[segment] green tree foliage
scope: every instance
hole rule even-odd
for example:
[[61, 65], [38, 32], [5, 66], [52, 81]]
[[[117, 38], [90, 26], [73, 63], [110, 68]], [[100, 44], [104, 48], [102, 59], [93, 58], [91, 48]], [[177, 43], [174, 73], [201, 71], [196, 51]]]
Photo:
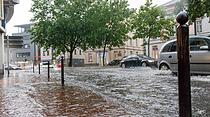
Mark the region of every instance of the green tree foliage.
[[35, 43], [39, 44], [42, 47], [48, 48], [51, 47], [55, 49], [57, 53], [65, 52], [69, 52], [70, 56], [69, 66], [72, 66], [72, 58], [74, 50], [78, 47], [82, 48], [86, 48], [86, 44], [85, 43], [87, 42], [88, 34], [91, 30], [89, 22], [88, 17], [92, 14], [88, 14], [91, 9], [94, 2], [94, 0], [33, 0], [34, 3], [32, 7], [32, 11], [34, 14], [33, 21], [36, 22], [31, 31], [32, 39]]
[[70, 59], [69, 66], [72, 66], [72, 54], [75, 48], [79, 47], [83, 49], [92, 48], [104, 48], [103, 61], [103, 65], [104, 63], [105, 49], [114, 47], [122, 45], [127, 36], [126, 34], [128, 33], [130, 28], [129, 26], [128, 19], [131, 13], [131, 10], [127, 8], [128, 4], [127, 5], [127, 0], [33, 0], [34, 3], [32, 7], [32, 11], [35, 15], [34, 16], [33, 21], [36, 22], [34, 26], [31, 31], [33, 41], [43, 47], [47, 48], [51, 47], [55, 49], [58, 53], [63, 52], [63, 53], [68, 52], [70, 53]]
[[206, 15], [209, 16], [210, 16], [210, 4], [209, 0], [188, 0], [188, 17], [189, 15], [190, 22], [194, 22], [194, 27], [195, 35], [197, 34], [196, 27], [196, 18], [201, 18]]
[[95, 30], [92, 31], [90, 36], [91, 41], [89, 41], [89, 46], [93, 48], [103, 48], [103, 64], [104, 66], [104, 61], [106, 48], [112, 49], [110, 48], [115, 47], [123, 45], [125, 40], [129, 38], [128, 37], [127, 35], [130, 30], [129, 18], [131, 14], [132, 14], [134, 10], [129, 9], [128, 6], [127, 0], [98, 0], [92, 12], [92, 19], [94, 25], [90, 26]]
[[205, 12], [204, 7], [204, 5], [203, 0], [189, 0], [188, 3], [188, 13], [190, 21], [194, 22], [195, 20], [196, 22], [196, 18], [200, 18], [200, 17], [204, 16], [204, 10]]
[[143, 6], [141, 6], [137, 14], [134, 16], [132, 24], [133, 24], [134, 34], [134, 38], [141, 38], [145, 40], [147, 39], [146, 44], [147, 42], [148, 51], [147, 55], [150, 56], [150, 39], [159, 37], [163, 40], [166, 40], [170, 38], [168, 37], [174, 34], [174, 20], [169, 18], [165, 18], [164, 15], [163, 11], [158, 7], [156, 6], [152, 6], [152, 2], [151, 0], [147, 0], [146, 4]]
[[205, 16], [205, 15], [210, 16], [210, 4], [209, 0], [188, 0], [188, 11], [189, 17], [191, 21], [196, 21], [196, 18], [199, 18]]

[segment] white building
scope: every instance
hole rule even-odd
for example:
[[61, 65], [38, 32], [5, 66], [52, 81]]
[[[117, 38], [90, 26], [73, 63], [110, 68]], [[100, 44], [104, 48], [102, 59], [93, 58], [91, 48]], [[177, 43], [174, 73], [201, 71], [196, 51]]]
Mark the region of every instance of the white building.
[[0, 73], [1, 75], [4, 74], [4, 64], [3, 66], [4, 62], [4, 42], [5, 28], [5, 24], [10, 20], [13, 15], [14, 11], [14, 5], [19, 3], [19, 0], [0, 0], [0, 25], [1, 23], [0, 28]]

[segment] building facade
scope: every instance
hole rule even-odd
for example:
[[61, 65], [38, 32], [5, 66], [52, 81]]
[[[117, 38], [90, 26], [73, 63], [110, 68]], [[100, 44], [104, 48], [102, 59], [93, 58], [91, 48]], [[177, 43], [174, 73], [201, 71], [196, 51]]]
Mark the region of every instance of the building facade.
[[1, 23], [0, 28], [0, 73], [1, 75], [4, 74], [4, 61], [5, 63], [4, 56], [4, 36], [6, 35], [5, 32], [6, 34], [5, 27], [6, 23], [10, 21], [9, 20], [12, 18], [14, 11], [14, 5], [18, 4], [19, 2], [19, 0], [0, 0], [0, 25]]
[[[14, 48], [10, 48], [9, 51], [9, 59], [11, 64], [24, 64], [31, 63], [33, 62], [35, 53], [34, 53], [35, 48], [35, 44], [31, 42], [30, 37], [30, 35], [29, 30], [32, 24], [26, 24], [22, 25], [17, 25], [14, 27], [18, 28], [18, 32], [17, 33], [13, 33], [12, 36], [18, 36], [22, 37], [22, 47]], [[7, 53], [7, 51], [4, 52]]]
[[[130, 39], [126, 41], [125, 41], [123, 46], [117, 47], [113, 47], [110, 51], [107, 47], [106, 49], [105, 54], [105, 64], [107, 64], [113, 60], [119, 60], [126, 56], [131, 55], [142, 55], [144, 54], [143, 39]], [[93, 50], [89, 50], [85, 51], [85, 62], [83, 62], [87, 65], [97, 65], [102, 66], [103, 60], [103, 49], [97, 49]], [[131, 37], [134, 35], [131, 32], [127, 34]]]
[[[202, 18], [197, 18], [196, 21], [196, 33], [197, 35], [208, 36], [210, 37], [210, 17], [205, 16]], [[190, 25], [189, 28], [189, 34], [191, 35], [195, 35], [195, 29], [194, 31], [195, 27], [194, 29], [194, 23]]]
[[[24, 24], [20, 25], [16, 25], [15, 27], [18, 28], [18, 32], [11, 35], [16, 36], [22, 36], [23, 38], [23, 47], [21, 48], [10, 48], [9, 53], [10, 59], [10, 63], [21, 64], [19, 63], [29, 64], [33, 62], [38, 63], [40, 62], [51, 61], [53, 57], [53, 50], [52, 48], [48, 49], [44, 49], [44, 48], [38, 46], [31, 42], [29, 30], [33, 24]], [[105, 62], [106, 64], [111, 61], [117, 59], [121, 59], [125, 56], [131, 55], [134, 54], [143, 54], [143, 40], [141, 39], [132, 39], [132, 40], [125, 41], [123, 46], [119, 47], [115, 47], [110, 50], [107, 47], [105, 54]], [[91, 50], [91, 49], [84, 51], [80, 48], [76, 48], [73, 53], [72, 64], [74, 66], [95, 65], [102, 65], [103, 55], [103, 49], [99, 49]], [[64, 56], [65, 56], [65, 65], [67, 66], [69, 62], [70, 58], [70, 55], [67, 51]], [[59, 62], [60, 58], [59, 55], [58, 57], [54, 57], [55, 61], [53, 62]], [[131, 33], [127, 34], [132, 37], [134, 35]]]

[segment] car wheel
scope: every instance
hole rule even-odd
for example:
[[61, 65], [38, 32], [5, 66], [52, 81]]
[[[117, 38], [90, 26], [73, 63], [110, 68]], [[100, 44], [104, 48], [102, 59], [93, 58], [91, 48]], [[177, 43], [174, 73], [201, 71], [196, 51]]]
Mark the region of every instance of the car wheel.
[[158, 69], [163, 70], [169, 70], [169, 69], [168, 65], [164, 64], [161, 64], [160, 68]]
[[146, 62], [142, 62], [141, 66], [142, 64], [142, 67], [146, 67], [147, 66]]

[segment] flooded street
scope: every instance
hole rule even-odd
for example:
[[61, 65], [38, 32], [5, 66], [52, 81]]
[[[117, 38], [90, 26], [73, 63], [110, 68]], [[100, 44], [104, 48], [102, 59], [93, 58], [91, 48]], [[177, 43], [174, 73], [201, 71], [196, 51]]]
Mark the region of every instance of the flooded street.
[[[50, 82], [47, 81], [46, 71], [41, 72], [40, 76], [37, 71], [35, 74], [30, 71], [13, 71], [9, 78], [5, 77], [0, 80], [0, 112], [2, 117], [37, 117], [56, 116], [75, 117], [79, 116], [84, 117], [124, 116], [149, 117], [178, 117], [178, 91], [177, 76], [173, 76], [169, 71], [160, 71], [155, 69], [138, 67], [139, 68], [131, 68], [127, 69], [119, 68], [107, 68], [91, 67], [89, 68], [85, 67], [83, 68], [65, 68], [65, 87], [60, 86], [60, 73], [57, 71], [52, 71]], [[210, 117], [210, 76], [191, 76], [193, 117]]]

